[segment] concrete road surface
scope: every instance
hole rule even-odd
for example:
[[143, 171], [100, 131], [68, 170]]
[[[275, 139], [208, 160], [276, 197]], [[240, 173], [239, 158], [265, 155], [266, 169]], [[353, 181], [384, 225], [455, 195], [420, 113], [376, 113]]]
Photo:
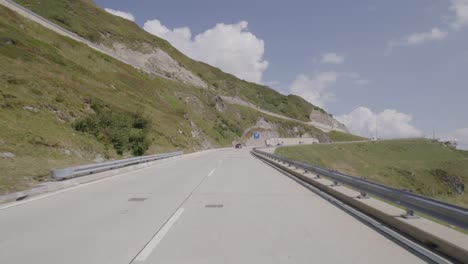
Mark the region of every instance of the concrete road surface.
[[94, 264], [163, 263], [333, 263], [418, 263], [422, 260], [287, 177], [249, 154], [248, 150], [225, 149], [197, 153], [148, 168], [96, 181], [13, 206], [0, 206], [0, 263]]

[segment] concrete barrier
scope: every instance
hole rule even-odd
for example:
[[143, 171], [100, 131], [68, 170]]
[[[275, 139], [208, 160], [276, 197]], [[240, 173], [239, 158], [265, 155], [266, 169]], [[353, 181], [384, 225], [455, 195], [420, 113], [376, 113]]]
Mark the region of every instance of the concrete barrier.
[[319, 143], [319, 140], [315, 138], [310, 138], [271, 138], [266, 140], [266, 142], [267, 146], [288, 145], [310, 144]]

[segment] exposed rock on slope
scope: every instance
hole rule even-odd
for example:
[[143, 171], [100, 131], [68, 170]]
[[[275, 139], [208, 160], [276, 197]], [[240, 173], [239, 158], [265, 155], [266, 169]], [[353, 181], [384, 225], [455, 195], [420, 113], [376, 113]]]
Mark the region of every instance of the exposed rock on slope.
[[462, 178], [457, 176], [451, 175], [445, 170], [441, 169], [433, 169], [435, 170], [431, 170], [431, 174], [434, 176], [444, 184], [448, 187], [451, 193], [455, 193], [459, 195], [463, 195], [464, 194], [465, 186]]
[[[248, 128], [244, 131], [242, 140], [245, 145], [250, 146], [259, 146], [264, 145], [265, 140], [271, 138], [279, 137], [280, 134], [279, 134], [277, 125], [267, 122], [264, 118], [260, 118], [254, 126]], [[256, 131], [260, 132], [260, 138], [258, 139], [254, 139], [252, 135]]]
[[348, 132], [346, 126], [335, 119], [329, 114], [325, 112], [318, 110], [313, 109], [310, 115], [310, 120], [314, 122], [315, 122], [329, 126], [335, 130], [343, 131], [344, 132]]
[[199, 147], [194, 147], [193, 149], [194, 151], [210, 149], [214, 147], [212, 143], [208, 140], [206, 135], [199, 129], [193, 121], [190, 121], [191, 129], [191, 136], [198, 141], [199, 145]]
[[148, 44], [144, 44], [143, 47], [144, 52], [141, 52], [130, 49], [124, 44], [115, 42], [112, 48], [109, 48], [104, 45], [100, 45], [101, 48], [107, 52], [113, 55], [117, 58], [146, 72], [159, 75], [180, 81], [184, 83], [204, 88], [207, 88], [207, 84], [197, 76], [183, 67], [168, 54], [164, 51], [158, 48], [153, 47]]
[[[273, 138], [285, 137], [288, 138], [316, 138], [320, 142], [329, 142], [330, 139], [319, 132], [318, 134], [316, 130], [310, 130], [310, 127], [305, 125], [301, 125], [297, 123], [288, 125], [268, 121], [261, 117], [256, 123], [256, 124], [244, 130], [241, 142], [249, 146], [260, 146], [265, 144], [265, 140]], [[260, 139], [253, 139], [253, 133], [256, 131], [260, 133]]]
[[320, 129], [323, 131], [328, 132], [334, 130], [343, 132], [348, 133], [346, 126], [342, 124], [331, 116], [331, 115], [323, 111], [313, 109], [309, 116], [311, 122], [305, 122], [294, 119], [280, 114], [265, 110], [260, 108], [254, 104], [246, 101], [238, 97], [221, 96], [221, 99], [227, 102], [244, 106], [254, 109], [257, 111], [276, 117], [288, 120], [294, 121], [298, 121], [307, 125], [311, 125]]
[[219, 112], [223, 112], [225, 108], [225, 105], [221, 97], [219, 96], [217, 96], [214, 98], [215, 102], [215, 107]]

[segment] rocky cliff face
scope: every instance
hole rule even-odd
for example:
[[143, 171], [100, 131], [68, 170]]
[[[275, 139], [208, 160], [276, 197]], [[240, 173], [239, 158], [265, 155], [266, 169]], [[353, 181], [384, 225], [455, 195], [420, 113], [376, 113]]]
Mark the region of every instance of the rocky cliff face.
[[332, 128], [332, 130], [337, 130], [345, 132], [348, 132], [346, 126], [335, 119], [329, 114], [325, 112], [323, 112], [319, 110], [313, 110], [310, 114], [309, 116], [311, 121], [326, 125]]
[[[322, 133], [315, 130], [311, 130], [309, 126], [298, 123], [294, 124], [284, 124], [273, 122], [261, 118], [257, 120], [256, 124], [244, 130], [242, 138], [241, 137], [240, 142], [248, 146], [265, 146], [265, 141], [269, 139], [282, 137], [289, 138], [313, 138], [320, 142], [330, 142], [330, 139]], [[257, 139], [254, 139], [253, 134], [255, 131], [259, 132], [261, 136]]]
[[176, 80], [181, 82], [199, 87], [206, 88], [209, 86], [200, 78], [182, 66], [168, 54], [164, 51], [156, 47], [154, 47], [148, 44], [143, 44], [143, 52], [133, 50], [129, 48], [124, 44], [115, 42], [111, 48], [104, 45], [100, 45], [101, 48], [120, 60], [146, 72], [156, 74], [163, 77]]

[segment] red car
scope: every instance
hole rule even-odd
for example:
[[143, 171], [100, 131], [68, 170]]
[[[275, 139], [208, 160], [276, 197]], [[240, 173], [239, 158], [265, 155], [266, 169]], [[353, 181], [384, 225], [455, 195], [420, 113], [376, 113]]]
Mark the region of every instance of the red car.
[[243, 146], [239, 143], [235, 145], [236, 150], [237, 149], [241, 149], [242, 147]]

